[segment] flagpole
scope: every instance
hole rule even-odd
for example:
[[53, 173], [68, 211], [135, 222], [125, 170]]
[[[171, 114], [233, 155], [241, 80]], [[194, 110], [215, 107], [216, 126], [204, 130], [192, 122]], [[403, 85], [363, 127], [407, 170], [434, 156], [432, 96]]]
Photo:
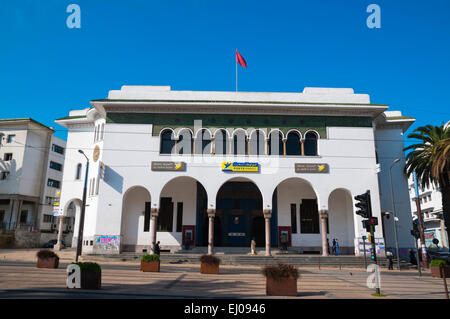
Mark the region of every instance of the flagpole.
[[[238, 72], [237, 74], [238, 70], [237, 65], [238, 64], [236, 59], [235, 58], [236, 62], [235, 60], [236, 74], [236, 93], [238, 90]], [[236, 51], [237, 53], [237, 48]]]

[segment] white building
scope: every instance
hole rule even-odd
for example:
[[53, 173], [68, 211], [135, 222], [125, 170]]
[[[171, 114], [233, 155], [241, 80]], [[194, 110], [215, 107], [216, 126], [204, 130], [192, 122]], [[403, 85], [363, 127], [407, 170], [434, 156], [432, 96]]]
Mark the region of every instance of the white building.
[[[354, 196], [370, 190], [373, 214], [380, 222], [375, 234], [379, 254], [384, 254], [384, 241], [395, 248], [393, 232], [389, 221], [382, 227], [382, 212], [392, 211], [388, 169], [395, 157], [401, 161], [392, 168], [396, 213], [398, 218], [400, 248], [406, 249], [414, 247], [409, 231], [411, 220], [407, 180], [404, 175], [403, 132], [415, 121], [398, 113], [387, 113], [388, 105], [372, 104], [368, 94], [355, 94], [352, 89], [320, 88], [305, 88], [303, 93], [201, 92], [172, 90], [166, 86], [123, 86], [121, 90], [110, 91], [107, 99], [91, 100], [93, 108], [71, 111], [67, 117], [55, 121], [68, 129], [67, 157], [80, 160], [66, 163], [61, 205], [66, 210], [74, 202], [76, 210], [75, 237], [77, 233], [86, 161], [79, 149], [86, 153], [90, 162], [83, 244], [83, 253], [105, 254], [150, 249], [155, 241], [160, 241], [162, 249], [178, 250], [182, 248], [187, 237], [191, 237], [191, 245], [208, 247], [211, 253], [214, 246], [249, 246], [252, 238], [270, 254], [271, 247], [279, 247], [281, 234], [287, 233], [289, 249], [306, 252], [326, 252], [327, 240], [339, 239], [341, 253], [361, 254], [361, 237], [368, 235], [355, 208]], [[233, 165], [238, 171], [228, 171]]]
[[[0, 228], [4, 234], [8, 234], [14, 238], [15, 247], [34, 247], [39, 246], [51, 239], [56, 239], [57, 224], [53, 215], [53, 205], [54, 199], [59, 197], [58, 193], [61, 188], [63, 170], [65, 159], [64, 155], [66, 142], [54, 136], [54, 129], [29, 118], [21, 119], [6, 119], [0, 120]], [[72, 225], [67, 224], [65, 229], [69, 243], [72, 236], [69, 232]]]
[[[428, 187], [422, 188], [419, 184], [418, 186], [420, 205], [423, 219], [425, 243], [426, 247], [436, 248], [432, 241], [435, 238], [439, 240], [437, 247], [448, 247], [448, 239], [445, 231], [445, 227], [443, 219], [442, 196], [438, 186], [432, 183]], [[412, 216], [413, 220], [418, 219], [417, 211], [416, 196], [413, 175], [408, 179]], [[420, 246], [420, 239], [419, 244]]]

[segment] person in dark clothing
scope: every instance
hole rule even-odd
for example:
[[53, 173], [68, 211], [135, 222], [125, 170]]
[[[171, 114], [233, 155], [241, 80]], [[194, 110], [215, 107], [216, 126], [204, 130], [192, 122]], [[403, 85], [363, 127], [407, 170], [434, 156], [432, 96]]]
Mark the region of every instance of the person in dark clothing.
[[332, 244], [332, 254], [335, 255], [336, 255], [336, 239], [333, 239]]
[[158, 241], [155, 245], [154, 249], [154, 253], [157, 255], [160, 255], [160, 241]]
[[415, 253], [411, 250], [409, 251], [410, 259], [410, 263], [414, 265], [417, 265], [417, 260], [415, 256]]
[[386, 252], [386, 256], [388, 260], [388, 270], [393, 270], [393, 254], [391, 249], [389, 248]]

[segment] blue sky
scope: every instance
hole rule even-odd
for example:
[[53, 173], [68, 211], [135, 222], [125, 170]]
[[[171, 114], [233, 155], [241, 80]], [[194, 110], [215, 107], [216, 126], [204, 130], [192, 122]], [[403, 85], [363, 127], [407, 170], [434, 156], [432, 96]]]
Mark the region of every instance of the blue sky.
[[[248, 68], [239, 71], [239, 91], [301, 92], [304, 87], [351, 87], [358, 93], [370, 93], [372, 103], [388, 104], [392, 110], [401, 110], [405, 115], [417, 118], [413, 128], [427, 124], [440, 125], [450, 119], [450, 103], [448, 95], [450, 79], [450, 0], [413, 1], [409, 0], [319, 0], [258, 0], [57, 0], [2, 0], [0, 4], [0, 33], [2, 40], [0, 55], [0, 118], [31, 117], [49, 126], [55, 126], [58, 137], [66, 138], [65, 130], [52, 121], [57, 118], [68, 115], [69, 110], [89, 107], [89, 100], [107, 97], [108, 90], [119, 89], [123, 85], [169, 85], [175, 90], [235, 91], [235, 47], [247, 60]], [[81, 29], [68, 29], [66, 7], [73, 2], [81, 7]], [[381, 7], [381, 29], [368, 29], [366, 7], [373, 2]]]

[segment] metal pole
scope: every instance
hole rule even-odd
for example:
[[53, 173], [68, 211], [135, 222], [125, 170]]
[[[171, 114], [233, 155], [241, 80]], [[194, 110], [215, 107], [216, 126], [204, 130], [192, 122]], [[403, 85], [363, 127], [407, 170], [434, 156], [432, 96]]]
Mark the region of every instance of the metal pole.
[[399, 159], [396, 159], [391, 165], [389, 169], [390, 183], [391, 189], [392, 209], [394, 224], [394, 231], [396, 243], [397, 262], [397, 266], [398, 270], [402, 270], [400, 268], [400, 255], [398, 242], [397, 225], [395, 210], [394, 197], [393, 187], [392, 182], [392, 175], [391, 170], [394, 165], [399, 162]]
[[419, 258], [419, 252], [418, 247], [417, 240], [414, 236], [415, 249], [416, 247], [417, 255], [417, 261], [419, 276], [421, 276], [421, 266]]
[[364, 235], [362, 238], [363, 239], [363, 243], [364, 257], [364, 261], [365, 269], [367, 269], [367, 265], [366, 254], [366, 250], [365, 241], [366, 239]]
[[[238, 74], [237, 61], [235, 61], [236, 73], [236, 92], [238, 92]], [[236, 51], [237, 53], [237, 48]]]
[[78, 240], [76, 255], [76, 262], [78, 262], [78, 257], [81, 255], [82, 251], [83, 232], [86, 202], [87, 188], [87, 183], [89, 167], [89, 160], [85, 154], [80, 150], [78, 151], [83, 154], [86, 158], [87, 161], [85, 179], [84, 183], [83, 196], [82, 205], [81, 209], [79, 225]]

